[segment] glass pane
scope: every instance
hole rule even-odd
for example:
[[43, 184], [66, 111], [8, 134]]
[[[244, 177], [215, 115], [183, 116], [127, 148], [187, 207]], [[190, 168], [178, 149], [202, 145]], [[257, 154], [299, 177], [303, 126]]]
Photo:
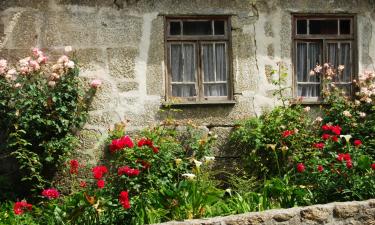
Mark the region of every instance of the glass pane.
[[181, 48], [182, 50], [182, 45], [180, 44], [172, 44], [171, 47], [171, 70], [172, 82], [182, 82], [183, 80], [183, 64], [182, 53]]
[[195, 82], [195, 62], [194, 45], [192, 44], [183, 44], [184, 57], [183, 64], [183, 81], [186, 82]]
[[214, 63], [214, 59], [213, 44], [202, 44], [202, 61], [203, 73], [204, 81], [206, 82], [215, 81], [215, 75], [214, 68], [215, 70]]
[[340, 34], [351, 34], [351, 20], [340, 20]]
[[344, 69], [342, 73], [343, 74], [339, 76], [339, 81], [347, 82], [351, 82], [351, 58], [350, 43], [341, 43], [340, 50], [340, 65], [344, 65]]
[[219, 44], [215, 44], [216, 65], [216, 81], [227, 81], [227, 74], [226, 55], [226, 51], [224, 42]]
[[328, 43], [327, 49], [328, 53], [327, 52], [328, 58], [328, 63], [332, 64], [336, 69], [338, 65], [338, 44], [336, 43]]
[[214, 25], [215, 35], [224, 35], [225, 33], [225, 22], [223, 21], [214, 21]]
[[212, 30], [212, 22], [210, 21], [184, 21], [183, 24], [183, 35], [212, 35], [213, 31]]
[[297, 20], [297, 34], [307, 34], [307, 20]]
[[307, 74], [308, 69], [310, 69], [311, 69], [310, 67], [308, 68], [307, 61], [307, 43], [297, 43], [297, 55], [296, 59], [297, 63], [296, 67], [297, 75], [297, 81], [303, 82], [307, 81], [308, 72]]
[[205, 84], [204, 87], [204, 95], [207, 96], [227, 96], [227, 84]]
[[320, 43], [309, 43], [308, 46], [308, 60], [307, 58], [308, 64], [307, 73], [308, 75], [304, 81], [315, 82], [320, 82], [320, 75], [318, 74], [314, 75], [310, 75], [310, 70], [314, 69], [318, 63], [320, 66], [321, 62], [321, 48]]
[[193, 84], [172, 84], [172, 96], [177, 97], [191, 97], [196, 96], [195, 89], [195, 85]]
[[309, 20], [309, 28], [310, 34], [338, 34], [338, 21], [336, 20]]
[[178, 20], [177, 22], [170, 22], [170, 35], [180, 35], [181, 33], [181, 24]]
[[298, 84], [298, 96], [307, 97], [319, 97], [320, 93], [320, 85], [318, 84]]

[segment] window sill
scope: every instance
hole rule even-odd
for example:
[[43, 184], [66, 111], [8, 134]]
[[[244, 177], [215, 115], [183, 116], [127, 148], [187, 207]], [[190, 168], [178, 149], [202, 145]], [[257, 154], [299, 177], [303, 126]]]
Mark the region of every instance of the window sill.
[[173, 106], [198, 106], [215, 105], [235, 105], [236, 103], [236, 101], [232, 100], [222, 100], [220, 101], [212, 101], [194, 102], [162, 102], [162, 106], [164, 107]]

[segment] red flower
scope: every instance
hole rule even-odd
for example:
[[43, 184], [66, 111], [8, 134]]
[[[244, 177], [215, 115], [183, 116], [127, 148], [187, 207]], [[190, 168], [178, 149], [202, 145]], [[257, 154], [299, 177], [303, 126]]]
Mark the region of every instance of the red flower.
[[346, 161], [351, 161], [351, 157], [349, 153], [343, 154], [345, 153], [339, 153], [337, 159], [338, 161], [342, 162], [343, 160]]
[[147, 146], [151, 146], [149, 147], [153, 146], [153, 144], [152, 140], [144, 138], [142, 138], [142, 139], [138, 141], [138, 147]]
[[100, 189], [104, 188], [105, 184], [105, 181], [103, 180], [98, 180], [97, 183], [97, 187]]
[[152, 149], [154, 153], [158, 153], [159, 152], [159, 148], [154, 146], [152, 146]]
[[136, 162], [136, 163], [140, 163], [142, 166], [144, 171], [145, 170], [146, 170], [150, 168], [151, 167], [151, 163], [147, 161], [141, 159], [137, 159]]
[[118, 168], [118, 175], [120, 176], [124, 174], [125, 174], [130, 177], [134, 176], [138, 176], [140, 172], [138, 169], [133, 169], [127, 166], [122, 167]]
[[331, 129], [332, 132], [337, 135], [340, 135], [342, 128], [341, 127], [337, 125], [338, 126], [332, 126]]
[[107, 166], [97, 166], [92, 169], [93, 175], [95, 179], [101, 179], [105, 173], [109, 172], [108, 171], [106, 167]]
[[28, 210], [31, 211], [32, 209], [32, 204], [29, 204], [24, 200], [25, 201], [15, 202], [13, 209], [13, 210], [16, 215], [20, 215], [24, 213], [24, 210]]
[[326, 140], [330, 138], [330, 135], [328, 134], [323, 134], [322, 137], [323, 140]]
[[343, 158], [344, 154], [340, 153], [339, 155], [338, 153], [337, 160], [341, 162], [343, 161]]
[[77, 160], [73, 159], [74, 160], [70, 160], [70, 174], [78, 174], [79, 162]]
[[354, 166], [353, 165], [351, 160], [347, 160], [349, 161], [346, 161], [346, 166], [349, 170], [350, 169]]
[[326, 124], [322, 126], [322, 130], [326, 131], [331, 130], [331, 126]]
[[314, 148], [323, 149], [325, 145], [324, 143], [314, 143], [313, 146]]
[[361, 140], [357, 140], [359, 139], [355, 140], [354, 139], [354, 144], [357, 148], [358, 147], [361, 145], [362, 145], [362, 144]]
[[48, 189], [46, 189], [42, 191], [42, 194], [43, 196], [48, 198], [49, 199], [54, 199], [59, 197], [59, 193], [56, 189], [52, 188]]
[[121, 192], [119, 196], [119, 201], [121, 205], [122, 205], [124, 209], [129, 209], [130, 207], [130, 205], [128, 193], [127, 191], [121, 191]]
[[84, 181], [81, 181], [80, 183], [80, 187], [85, 188], [87, 185], [88, 184]]
[[131, 148], [135, 147], [134, 146], [134, 144], [130, 137], [126, 135], [127, 136], [120, 137], [122, 138], [112, 140], [112, 142], [109, 147], [111, 153], [113, 153], [126, 147]]
[[322, 165], [318, 165], [317, 170], [320, 172], [322, 172], [324, 169]]
[[299, 173], [303, 173], [305, 171], [305, 167], [303, 163], [298, 163], [297, 166], [297, 170]]
[[282, 136], [285, 138], [294, 134], [294, 131], [292, 130], [285, 130], [287, 131], [283, 131]]
[[333, 136], [332, 134], [331, 139], [333, 142], [338, 142], [338, 137], [334, 135]]
[[375, 163], [373, 163], [372, 165], [371, 163], [371, 167], [374, 171], [375, 169]]

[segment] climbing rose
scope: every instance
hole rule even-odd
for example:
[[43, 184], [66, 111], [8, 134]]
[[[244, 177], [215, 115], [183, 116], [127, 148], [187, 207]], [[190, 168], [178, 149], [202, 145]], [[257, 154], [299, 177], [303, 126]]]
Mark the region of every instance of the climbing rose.
[[126, 147], [131, 148], [135, 147], [133, 142], [130, 138], [129, 136], [124, 136], [120, 138], [112, 140], [112, 142], [109, 147], [111, 153], [113, 153]]
[[48, 198], [49, 199], [54, 199], [59, 197], [59, 193], [56, 189], [52, 188], [48, 188], [50, 189], [46, 189], [42, 191], [42, 194], [43, 196]]
[[324, 169], [322, 165], [318, 165], [317, 170], [320, 172], [322, 172]]
[[331, 129], [331, 126], [326, 124], [322, 126], [322, 130], [327, 131]]
[[331, 136], [331, 140], [334, 142], [338, 142], [338, 137], [336, 135], [332, 135], [334, 136]]
[[354, 139], [354, 144], [357, 148], [358, 147], [361, 145], [362, 145], [362, 144], [361, 140], [357, 140], [359, 139], [355, 140]]
[[138, 176], [140, 172], [138, 169], [134, 169], [127, 166], [123, 166], [125, 167], [119, 167], [118, 170], [118, 175], [120, 176], [124, 174], [125, 174], [130, 177], [134, 176]]
[[374, 162], [371, 166], [372, 169], [375, 170], [375, 164]]
[[97, 166], [92, 169], [92, 170], [94, 178], [98, 180], [102, 178], [104, 174], [108, 172], [108, 168], [107, 170], [106, 166]]
[[97, 183], [97, 187], [100, 189], [104, 188], [105, 184], [105, 181], [103, 180], [98, 180]]
[[344, 160], [345, 161], [351, 161], [351, 157], [349, 153], [343, 154], [345, 153], [339, 153], [337, 157], [337, 160], [341, 162]]
[[144, 138], [143, 138], [139, 140], [138, 143], [138, 147], [147, 146], [151, 146], [149, 147], [153, 146], [153, 144], [152, 140]]
[[349, 161], [346, 161], [346, 166], [349, 170], [350, 169], [354, 166], [353, 165], [351, 160], [347, 160]]
[[294, 131], [292, 130], [285, 130], [287, 131], [283, 131], [282, 136], [285, 138], [294, 134]]
[[303, 173], [305, 171], [305, 167], [303, 163], [298, 163], [297, 166], [297, 170], [299, 173]]
[[28, 210], [31, 211], [32, 209], [32, 204], [30, 204], [25, 201], [21, 201], [19, 202], [15, 202], [13, 209], [13, 210], [16, 215], [20, 215], [24, 213], [24, 210]]
[[325, 145], [324, 143], [314, 143], [313, 146], [314, 148], [323, 149]]
[[122, 205], [124, 209], [128, 209], [130, 208], [130, 204], [129, 200], [128, 193], [127, 191], [121, 191], [120, 195], [119, 196], [119, 201], [121, 205]]
[[70, 160], [70, 174], [78, 174], [79, 163], [78, 160], [72, 159], [74, 160]]

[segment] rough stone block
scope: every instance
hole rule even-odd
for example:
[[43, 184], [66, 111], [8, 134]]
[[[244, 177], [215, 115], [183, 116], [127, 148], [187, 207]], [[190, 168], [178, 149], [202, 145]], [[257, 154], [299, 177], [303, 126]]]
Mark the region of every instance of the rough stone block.
[[302, 221], [310, 220], [313, 221], [322, 222], [327, 221], [330, 215], [329, 211], [327, 209], [318, 207], [312, 207], [304, 209], [299, 213], [301, 213]]
[[93, 68], [98, 66], [103, 67], [105, 67], [106, 63], [106, 54], [105, 50], [92, 48], [88, 48], [90, 49], [78, 49], [74, 51], [75, 57], [77, 58], [79, 67], [82, 69], [93, 69]]
[[[37, 29], [38, 17], [38, 13], [33, 11], [25, 11], [21, 13], [21, 14], [12, 30], [11, 34], [9, 34], [8, 40], [6, 47], [10, 48], [19, 49], [23, 49], [30, 48], [37, 45], [38, 34]], [[10, 22], [9, 20], [8, 23]]]
[[109, 82], [103, 81], [102, 80], [102, 84], [100, 87], [96, 92], [95, 96], [93, 98], [90, 107], [90, 111], [97, 110], [102, 110], [111, 108], [115, 108], [117, 104], [114, 97], [117, 95], [113, 92], [113, 88]]
[[351, 217], [353, 217], [358, 214], [359, 210], [360, 210], [359, 205], [349, 204], [345, 205], [337, 205], [334, 209], [334, 216], [339, 218], [343, 218], [345, 219]]
[[135, 78], [135, 64], [136, 58], [138, 55], [138, 50], [134, 48], [108, 48], [107, 51], [109, 66], [110, 75], [117, 78]]
[[117, 87], [120, 92], [127, 92], [137, 90], [139, 85], [137, 82], [120, 81], [117, 83]]
[[273, 219], [278, 222], [283, 222], [288, 221], [297, 215], [294, 214], [296, 213], [291, 212], [293, 213], [287, 212], [283, 212], [285, 213], [280, 213], [273, 216]]

